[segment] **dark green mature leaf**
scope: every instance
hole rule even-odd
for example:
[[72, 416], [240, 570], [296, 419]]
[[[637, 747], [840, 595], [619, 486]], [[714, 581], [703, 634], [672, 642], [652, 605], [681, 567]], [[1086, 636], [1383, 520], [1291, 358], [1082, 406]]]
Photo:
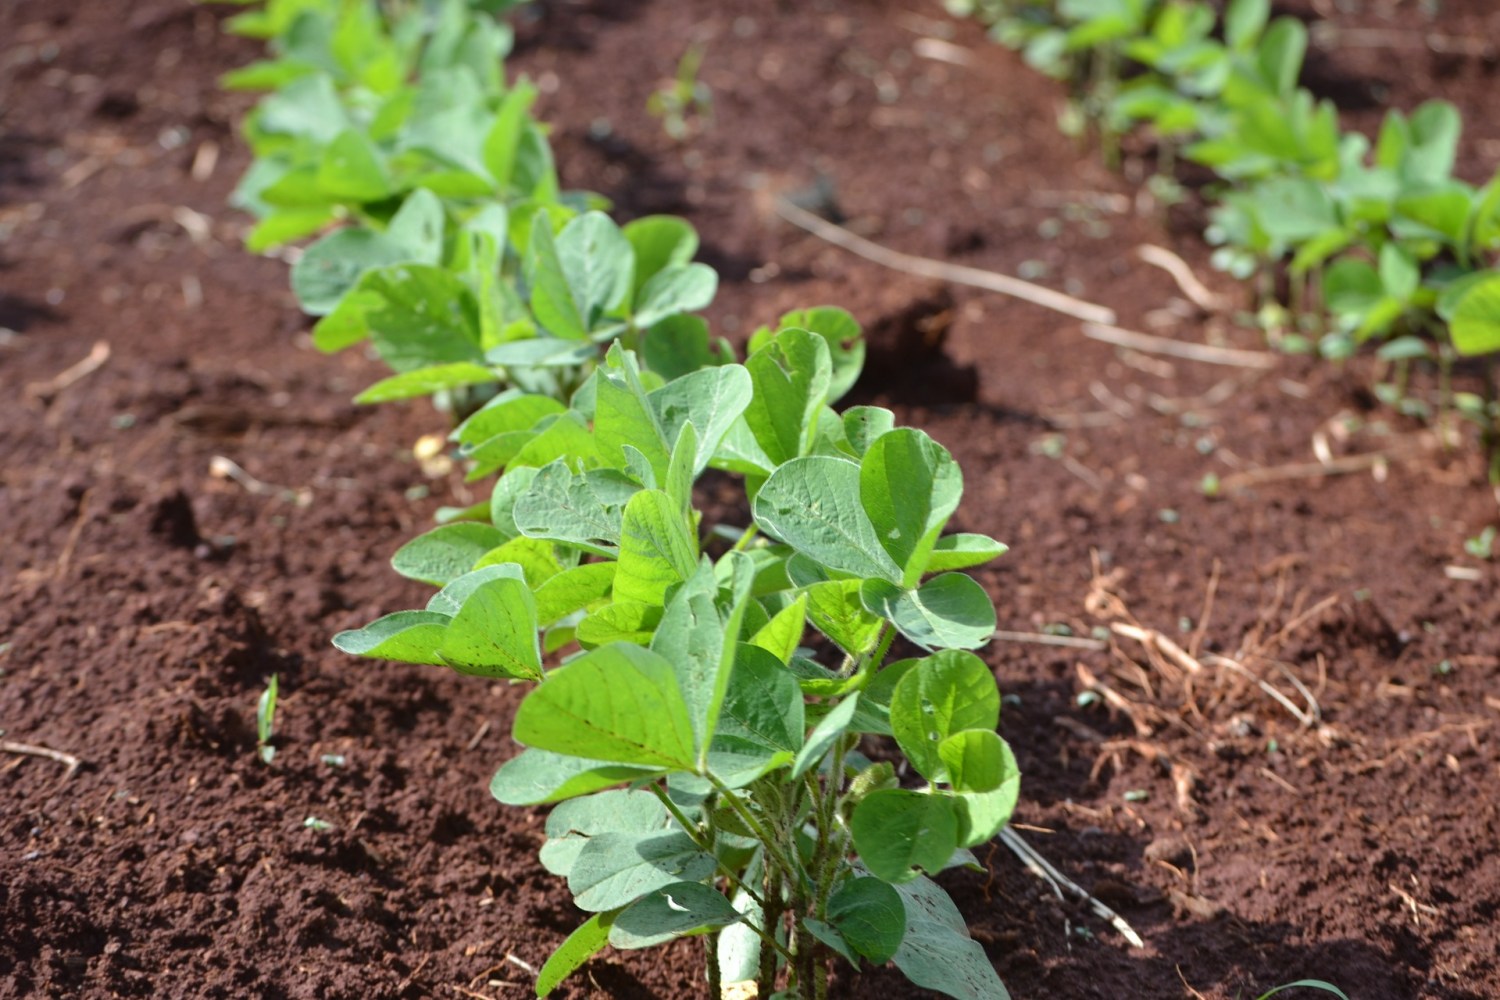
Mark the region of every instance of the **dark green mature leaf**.
[[867, 610], [890, 620], [908, 639], [927, 649], [946, 647], [968, 649], [982, 647], [993, 635], [996, 625], [995, 610], [983, 588], [970, 577], [955, 572], [936, 577], [913, 590], [898, 588], [883, 580], [871, 579], [864, 581], [859, 595]]
[[900, 894], [888, 884], [878, 879], [857, 877], [846, 882], [830, 897], [827, 907], [827, 919], [855, 950], [876, 964], [882, 964], [890, 959], [900, 945], [906, 930], [906, 915]]
[[895, 428], [895, 417], [891, 410], [873, 406], [857, 406], [845, 411], [842, 418], [847, 441], [853, 449], [857, 457], [863, 457], [871, 445], [883, 435]]
[[516, 715], [513, 731], [516, 741], [539, 749], [624, 764], [692, 771], [696, 765], [692, 722], [672, 664], [651, 651], [621, 642], [595, 649], [554, 671], [524, 699]]
[[401, 576], [438, 586], [443, 586], [470, 571], [483, 556], [506, 541], [506, 537], [491, 525], [474, 522], [459, 522], [438, 527], [403, 545], [392, 558], [392, 566]]
[[643, 358], [648, 368], [670, 382], [685, 375], [734, 360], [732, 355], [727, 357], [711, 339], [707, 322], [698, 316], [676, 315], [654, 324], [644, 337], [641, 347]]
[[711, 876], [718, 866], [714, 858], [698, 849], [687, 833], [677, 832], [611, 832], [592, 837], [575, 859], [567, 881], [579, 908], [592, 911], [610, 910], [625, 906], [653, 891], [681, 881], [697, 881]]
[[806, 917], [801, 920], [802, 927], [813, 937], [850, 963], [855, 968], [859, 968], [859, 955], [838, 929], [831, 924], [811, 917]]
[[547, 871], [566, 878], [589, 838], [603, 834], [618, 832], [640, 834], [651, 832], [669, 832], [674, 822], [658, 798], [649, 791], [616, 789], [566, 801], [550, 812], [546, 822], [546, 842], [541, 849], [539, 859]]
[[528, 748], [502, 766], [493, 777], [490, 786], [491, 795], [505, 805], [522, 806], [544, 804], [586, 795], [629, 781], [634, 781], [662, 773], [660, 769], [636, 767]]
[[781, 762], [790, 763], [803, 744], [805, 728], [803, 699], [796, 681], [779, 660], [760, 647], [740, 644], [712, 744], [716, 750], [733, 753], [771, 765]]
[[578, 475], [569, 470], [567, 458], [561, 458], [539, 469], [528, 490], [516, 498], [512, 513], [518, 530], [528, 536], [576, 545], [604, 554], [613, 552], [620, 539], [623, 511], [628, 495], [622, 498], [614, 480], [593, 474]]
[[661, 604], [668, 588], [689, 578], [697, 569], [697, 539], [682, 513], [665, 492], [658, 490], [643, 490], [631, 498], [624, 511], [614, 593], [617, 600]]
[[614, 913], [606, 912], [596, 914], [573, 931], [565, 941], [551, 954], [538, 973], [535, 992], [538, 997], [546, 997], [570, 975], [587, 962], [608, 944]]
[[739, 922], [743, 917], [721, 893], [699, 882], [681, 881], [660, 888], [641, 898], [619, 913], [609, 934], [609, 943], [616, 948], [627, 949], [645, 948], [687, 935], [703, 933]]
[[963, 1000], [1009, 1000], [1010, 996], [981, 947], [970, 938], [963, 918], [944, 890], [928, 878], [920, 877], [894, 888], [900, 894], [906, 913], [907, 932], [892, 961], [912, 983]]
[[954, 800], [944, 795], [922, 793], [904, 789], [884, 789], [873, 792], [858, 803], [850, 820], [850, 828], [855, 849], [864, 865], [878, 878], [891, 883], [906, 882], [916, 877], [918, 868], [935, 873], [942, 870], [958, 845], [958, 818]]
[[902, 571], [886, 552], [860, 501], [860, 467], [847, 459], [822, 456], [811, 456], [787, 461], [774, 472], [756, 496], [753, 507], [755, 519], [762, 529], [827, 567], [861, 577], [900, 582]]
[[931, 781], [945, 780], [946, 771], [938, 746], [953, 733], [969, 729], [992, 730], [998, 725], [1000, 706], [998, 687], [988, 666], [972, 653], [954, 650], [944, 650], [920, 661], [903, 675], [895, 687], [890, 705], [890, 724], [899, 745], [918, 772]]
[[905, 587], [915, 587], [926, 567], [929, 553], [942, 528], [959, 503], [963, 488], [962, 473], [950, 454], [927, 435], [910, 427], [884, 433], [869, 446], [860, 463], [860, 500], [882, 546], [903, 572], [902, 583]]
[[383, 617], [359, 629], [340, 632], [332, 640], [334, 646], [343, 652], [354, 655], [428, 665], [446, 665], [437, 651], [443, 640], [450, 619], [447, 615], [426, 611], [401, 611]]
[[831, 368], [827, 343], [817, 335], [803, 330], [788, 330], [752, 354], [745, 362], [754, 386], [753, 398], [745, 412], [746, 422], [762, 450], [777, 466], [805, 453], [819, 411], [826, 403], [831, 380]]

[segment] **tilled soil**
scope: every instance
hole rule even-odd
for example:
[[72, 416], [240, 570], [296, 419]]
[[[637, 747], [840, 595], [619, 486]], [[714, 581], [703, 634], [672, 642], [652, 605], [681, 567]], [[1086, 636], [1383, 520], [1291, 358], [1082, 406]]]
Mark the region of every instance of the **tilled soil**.
[[[1294, 978], [1327, 978], [1357, 998], [1498, 996], [1500, 578], [1462, 545], [1497, 517], [1470, 432], [1456, 449], [1372, 399], [1376, 369], [1278, 358], [1269, 371], [1125, 351], [1084, 337], [1077, 322], [1022, 303], [880, 270], [779, 221], [775, 199], [789, 195], [896, 249], [1037, 279], [1118, 311], [1121, 327], [1257, 351], [1259, 335], [1185, 304], [1172, 278], [1134, 256], [1141, 243], [1171, 247], [1221, 295], [1244, 295], [1207, 269], [1196, 202], [1165, 212], [1143, 195], [1133, 161], [1118, 173], [1054, 126], [1063, 92], [930, 1], [551, 3], [522, 26], [515, 64], [541, 83], [566, 184], [605, 192], [623, 217], [668, 210], [692, 218], [725, 282], [713, 322], [738, 338], [790, 308], [827, 302], [849, 307], [871, 331], [872, 363], [855, 395], [890, 406], [952, 448], [968, 476], [958, 527], [995, 534], [1014, 549], [979, 575], [1013, 638], [986, 650], [1008, 699], [1002, 729], [1024, 768], [1023, 837], [1142, 934], [1138, 950], [1073, 898], [1060, 901], [1003, 848], [979, 852], [989, 871], [943, 876], [1016, 997], [1248, 997]], [[381, 371], [355, 351], [329, 359], [312, 350], [280, 262], [248, 256], [225, 196], [247, 159], [232, 130], [248, 99], [217, 90], [216, 75], [257, 55], [256, 45], [221, 34], [218, 9], [181, 1], [13, 0], [0, 9], [0, 539], [0, 997], [493, 997], [524, 996], [534, 969], [579, 919], [562, 887], [536, 864], [543, 814], [498, 807], [485, 783], [513, 748], [506, 736], [518, 692], [440, 671], [351, 661], [328, 647], [330, 634], [424, 599], [385, 562], [442, 505], [471, 501], [458, 473], [419, 466], [410, 446], [444, 420], [425, 406], [356, 408], [347, 400]], [[1362, 43], [1314, 52], [1309, 72], [1368, 129], [1383, 108], [1441, 94], [1466, 109], [1465, 177], [1481, 182], [1496, 159], [1494, 15], [1476, 0], [1427, 19], [1416, 4], [1341, 5], [1337, 25]], [[562, 996], [702, 996], [695, 947], [602, 956]], [[714, 117], [684, 142], [671, 141], [643, 108], [692, 42], [704, 45]], [[272, 765], [256, 757], [255, 702], [273, 673], [282, 687]], [[844, 996], [918, 996], [892, 972], [838, 978]], [[1160, 633], [1191, 655], [1152, 652], [1111, 624]], [[1428, 34], [1473, 40], [1457, 54], [1409, 43]], [[13, 752], [12, 743], [52, 748], [81, 764]]]

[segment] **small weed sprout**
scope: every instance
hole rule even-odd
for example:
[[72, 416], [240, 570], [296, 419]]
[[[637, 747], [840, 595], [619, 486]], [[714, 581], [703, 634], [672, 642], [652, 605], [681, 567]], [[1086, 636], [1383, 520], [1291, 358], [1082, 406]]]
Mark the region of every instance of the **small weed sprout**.
[[698, 78], [705, 52], [702, 46], [696, 44], [689, 47], [679, 61], [674, 78], [666, 82], [647, 100], [647, 112], [662, 121], [663, 129], [669, 137], [678, 142], [683, 141], [696, 131], [701, 131], [712, 125], [712, 90]]
[[274, 734], [274, 721], [278, 697], [279, 676], [273, 674], [266, 688], [259, 697], [257, 705], [257, 744], [258, 754], [263, 763], [270, 765], [276, 754], [276, 749], [270, 742]]

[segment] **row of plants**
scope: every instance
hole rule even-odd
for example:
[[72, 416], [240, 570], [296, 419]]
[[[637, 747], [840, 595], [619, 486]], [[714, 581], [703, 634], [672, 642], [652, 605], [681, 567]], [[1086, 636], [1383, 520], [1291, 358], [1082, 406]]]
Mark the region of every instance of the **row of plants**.
[[[233, 30], [267, 39], [271, 57], [228, 76], [229, 86], [269, 90], [244, 125], [255, 159], [234, 198], [259, 219], [248, 240], [259, 251], [311, 238], [292, 266], [292, 285], [325, 351], [366, 343], [394, 372], [358, 397], [367, 402], [430, 396], [453, 417], [452, 443], [491, 495], [400, 548], [392, 562], [398, 574], [439, 588], [422, 609], [399, 611], [334, 639], [353, 655], [437, 666], [526, 686], [511, 732], [523, 749], [496, 773], [490, 790], [507, 806], [552, 805], [540, 858], [588, 916], [539, 971], [537, 995], [546, 995], [606, 945], [628, 950], [704, 935], [709, 992], [753, 982], [760, 997], [825, 997], [831, 962], [893, 964], [915, 983], [959, 998], [1005, 998], [1006, 991], [951, 900], [931, 876], [956, 865], [978, 867], [968, 849], [995, 837], [1016, 805], [1019, 777], [1013, 753], [996, 732], [1001, 702], [992, 672], [974, 653], [995, 631], [994, 605], [966, 570], [1006, 550], [986, 535], [944, 532], [962, 497], [962, 472], [944, 447], [879, 407], [832, 408], [856, 381], [865, 354], [857, 322], [836, 307], [795, 311], [751, 336], [743, 358], [696, 313], [711, 302], [718, 277], [694, 258], [699, 237], [684, 220], [656, 216], [617, 226], [597, 196], [560, 190], [544, 126], [530, 115], [535, 89], [502, 73], [511, 36], [490, 5], [453, 0], [273, 0], [228, 22]], [[744, 486], [738, 501], [707, 505], [695, 486], [707, 475]]]
[[[1457, 357], [1500, 353], [1500, 176], [1477, 188], [1453, 175], [1463, 122], [1454, 105], [1431, 100], [1408, 114], [1391, 109], [1375, 140], [1340, 127], [1337, 107], [1299, 85], [1309, 37], [1304, 23], [1290, 16], [1272, 17], [1270, 0], [1234, 0], [1218, 6], [1202, 0], [948, 0], [952, 10], [981, 17], [1001, 42], [1024, 53], [1029, 65], [1075, 84], [1075, 110], [1095, 124], [1110, 151], [1122, 131], [1145, 124], [1156, 144], [1161, 179], [1170, 184], [1178, 156], [1211, 169], [1219, 179], [1207, 234], [1216, 267], [1257, 284], [1259, 318], [1281, 347], [1341, 360], [1365, 342], [1380, 341], [1380, 355], [1398, 363], [1431, 357], [1446, 376]], [[1500, 483], [1500, 403], [1492, 363], [1483, 365], [1488, 388], [1484, 396], [1457, 393], [1450, 401], [1483, 427], [1494, 479]]]

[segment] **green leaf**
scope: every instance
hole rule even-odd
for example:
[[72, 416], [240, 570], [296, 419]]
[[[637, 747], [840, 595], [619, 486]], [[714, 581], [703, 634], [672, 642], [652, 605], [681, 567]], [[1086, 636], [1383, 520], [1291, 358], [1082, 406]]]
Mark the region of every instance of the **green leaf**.
[[793, 761], [792, 780], [799, 778], [818, 765], [834, 744], [848, 728], [858, 706], [860, 695], [856, 692], [844, 698], [818, 722]]
[[685, 220], [672, 216], [648, 216], [624, 225], [623, 234], [634, 250], [635, 266], [631, 301], [639, 303], [641, 296], [641, 290], [658, 273], [671, 266], [688, 264], [697, 252], [699, 241], [696, 231]]
[[1386, 243], [1381, 249], [1379, 256], [1379, 272], [1385, 295], [1403, 304], [1409, 303], [1420, 284], [1420, 271], [1416, 262], [1404, 251], [1394, 243]]
[[434, 365], [467, 361], [481, 363], [484, 359], [479, 343], [478, 306], [462, 278], [440, 267], [405, 263], [366, 271], [353, 290], [314, 330], [314, 342], [322, 351], [335, 351], [370, 336], [383, 360], [398, 373]]
[[648, 398], [666, 441], [676, 441], [684, 425], [691, 423], [697, 434], [697, 447], [692, 468], [695, 476], [705, 469], [731, 427], [744, 412], [752, 399], [752, 381], [747, 371], [739, 365], [725, 365], [704, 369], [684, 375], [651, 392]]
[[827, 343], [817, 335], [803, 330], [788, 330], [752, 354], [744, 364], [753, 381], [753, 397], [744, 415], [756, 441], [773, 463], [779, 465], [805, 453], [817, 415], [826, 402], [831, 381], [831, 367]]
[[790, 763], [804, 744], [804, 702], [796, 681], [780, 662], [761, 648], [741, 644], [729, 682], [714, 736], [713, 749], [722, 753], [733, 753], [768, 766]]
[[619, 913], [609, 934], [609, 943], [619, 949], [635, 949], [653, 946], [685, 935], [703, 933], [739, 922], [743, 917], [721, 893], [699, 882], [681, 881], [660, 888], [641, 898]]
[[484, 555], [506, 541], [505, 535], [491, 525], [473, 522], [457, 522], [436, 528], [403, 545], [392, 558], [392, 567], [404, 577], [437, 586], [443, 586], [469, 572]]
[[772, 653], [783, 664], [788, 663], [800, 644], [805, 629], [808, 595], [802, 593], [794, 601], [776, 613], [751, 639], [751, 643]]
[[711, 267], [700, 263], [672, 265], [653, 276], [641, 289], [635, 308], [634, 323], [640, 327], [650, 327], [674, 315], [693, 312], [705, 308], [712, 302], [718, 286], [718, 275]]
[[920, 877], [896, 887], [906, 912], [906, 934], [892, 961], [913, 984], [963, 1000], [1009, 1000], [1010, 996], [980, 945], [970, 938], [963, 917], [943, 889], [928, 878]]
[[572, 614], [608, 597], [612, 589], [615, 567], [612, 562], [598, 562], [572, 567], [546, 581], [535, 593], [537, 619], [542, 626], [548, 626]]
[[1477, 355], [1500, 351], [1500, 274], [1494, 274], [1468, 288], [1453, 308], [1450, 331], [1455, 348], [1463, 355]]
[[688, 315], [676, 315], [655, 323], [644, 337], [641, 347], [646, 366], [669, 382], [684, 375], [733, 360], [732, 354], [726, 356], [722, 348], [722, 341], [718, 347], [711, 339], [707, 322], [700, 317]]
[[998, 725], [1000, 706], [998, 687], [988, 666], [972, 653], [954, 650], [945, 650], [923, 659], [901, 677], [892, 694], [890, 710], [890, 723], [897, 742], [916, 770], [930, 781], [945, 780], [946, 772], [938, 746], [952, 734], [968, 729], [993, 730]]
[[528, 114], [537, 94], [536, 88], [528, 83], [519, 83], [504, 96], [491, 128], [486, 135], [482, 148], [482, 156], [486, 168], [496, 184], [503, 188], [510, 188], [513, 184], [517, 157]]
[[529, 489], [515, 500], [513, 514], [518, 530], [528, 536], [576, 545], [603, 554], [611, 554], [620, 539], [624, 507], [636, 487], [622, 479], [592, 473], [577, 475], [569, 470], [567, 458], [561, 458], [539, 469]]
[[581, 647], [590, 648], [614, 642], [622, 642], [644, 646], [649, 644], [662, 617], [663, 609], [659, 604], [616, 600], [598, 608], [577, 625], [575, 636]]
[[920, 430], [901, 428], [882, 435], [869, 446], [860, 464], [860, 499], [882, 546], [898, 566], [903, 568], [902, 585], [913, 588], [920, 578], [938, 534], [959, 503], [963, 489], [962, 473], [948, 452]]
[[806, 917], [801, 920], [801, 926], [813, 937], [850, 963], [855, 968], [859, 968], [859, 956], [840, 931], [831, 924], [811, 917]]
[[649, 401], [643, 392], [638, 392], [639, 384], [622, 373], [600, 369], [595, 382], [595, 405], [594, 426], [598, 449], [606, 462], [617, 468], [627, 468], [625, 446], [634, 447], [647, 458], [658, 482], [665, 478], [670, 456], [670, 443], [675, 440], [675, 433], [669, 438], [658, 421]]
[[889, 960], [899, 947], [906, 930], [906, 915], [900, 894], [888, 884], [878, 879], [857, 877], [846, 882], [830, 897], [827, 906], [827, 919], [855, 950], [876, 964], [882, 964]]
[[1009, 547], [983, 534], [959, 533], [938, 538], [928, 558], [924, 573], [930, 573], [967, 568], [985, 563], [1006, 553]]
[[847, 439], [857, 456], [862, 458], [873, 443], [883, 435], [895, 428], [895, 415], [888, 409], [872, 406], [858, 406], [851, 408], [844, 413], [842, 418]]
[[502, 766], [492, 779], [490, 789], [492, 796], [505, 805], [521, 806], [551, 803], [589, 794], [629, 781], [635, 781], [661, 773], [658, 769], [633, 767], [528, 748]]
[[1265, 28], [1270, 16], [1270, 0], [1233, 0], [1226, 9], [1224, 16], [1224, 29], [1226, 42], [1231, 49], [1239, 51], [1248, 49], [1253, 46]]
[[587, 319], [570, 286], [560, 258], [550, 222], [543, 212], [531, 227], [530, 241], [526, 257], [525, 276], [531, 289], [531, 307], [538, 320], [553, 336], [577, 340], [587, 339], [590, 329]]
[[354, 129], [346, 129], [338, 134], [325, 148], [318, 167], [318, 183], [321, 189], [334, 199], [356, 202], [371, 202], [380, 200], [391, 193], [391, 182], [380, 152], [366, 135]]
[[574, 306], [586, 329], [593, 330], [602, 318], [622, 305], [631, 288], [634, 263], [633, 250], [617, 225], [604, 213], [595, 211], [585, 213], [570, 221], [556, 237], [557, 256]]
[[984, 589], [970, 577], [957, 573], [947, 573], [935, 577], [914, 590], [898, 588], [882, 580], [865, 579], [860, 591], [861, 600], [868, 611], [891, 621], [905, 637], [926, 649], [946, 647], [968, 649], [981, 647], [989, 641], [997, 627], [994, 607]]
[[878, 577], [896, 583], [902, 579], [901, 570], [888, 555], [860, 501], [860, 467], [847, 459], [823, 456], [791, 459], [777, 469], [757, 494], [753, 506], [755, 520], [763, 530], [827, 567], [864, 578]]
[[368, 388], [355, 397], [354, 402], [360, 404], [379, 403], [434, 395], [441, 391], [475, 385], [493, 384], [498, 381], [496, 374], [488, 368], [471, 362], [458, 362], [421, 368], [381, 380]]
[[538, 973], [536, 984], [536, 996], [546, 997], [569, 976], [588, 961], [608, 944], [614, 913], [606, 912], [596, 914], [573, 931], [563, 943], [551, 954]]
[[570, 800], [560, 805], [549, 814], [546, 821], [546, 841], [539, 852], [539, 860], [550, 873], [566, 878], [589, 839], [605, 833], [632, 833], [637, 834], [669, 832], [674, 823], [663, 804], [650, 791], [617, 789]]
[[409, 250], [389, 239], [385, 234], [361, 227], [347, 227], [331, 233], [308, 246], [291, 268], [292, 287], [301, 308], [312, 315], [325, 315], [333, 311], [341, 298], [351, 290], [366, 271], [412, 260]]
[[553, 672], [520, 703], [512, 733], [518, 742], [540, 749], [618, 763], [692, 771], [695, 765], [692, 721], [681, 693], [673, 665], [654, 652], [620, 642], [591, 651]]
[[922, 793], [904, 789], [882, 789], [871, 793], [858, 803], [850, 820], [850, 828], [855, 849], [864, 865], [878, 878], [891, 883], [904, 882], [916, 878], [918, 868], [934, 873], [941, 871], [958, 845], [958, 817], [953, 800], [946, 796]]
[[823, 338], [829, 349], [831, 371], [830, 382], [826, 395], [826, 402], [831, 404], [839, 400], [852, 389], [862, 370], [866, 355], [866, 347], [859, 322], [846, 310], [836, 307], [817, 307], [788, 313], [779, 318], [780, 329], [795, 328], [815, 333]]
[[619, 558], [615, 580], [614, 595], [617, 600], [661, 604], [668, 588], [689, 578], [697, 569], [697, 539], [682, 513], [664, 491], [643, 490], [630, 499], [623, 512]]
[[815, 584], [807, 588], [808, 604], [808, 616], [814, 626], [837, 644], [847, 654], [857, 656], [867, 653], [873, 648], [883, 624], [883, 619], [866, 611], [861, 598], [861, 580], [838, 580]]
[[538, 680], [543, 676], [537, 633], [537, 614], [531, 588], [522, 580], [499, 578], [483, 584], [470, 595], [450, 624], [439, 654], [451, 666], [460, 672], [473, 675]]
[[726, 637], [715, 601], [718, 589], [711, 563], [705, 560], [694, 574], [674, 591], [649, 646], [675, 668], [679, 687], [692, 724], [698, 764], [701, 769], [716, 725], [726, 686], [720, 683], [719, 673]]
[[951, 736], [940, 744], [939, 753], [948, 769], [950, 778], [956, 789], [960, 824], [959, 841], [961, 847], [971, 847], [989, 840], [1008, 822], [1018, 802], [1020, 781], [1020, 772], [1010, 747], [993, 732], [986, 730], [965, 730]]
[[428, 665], [446, 665], [436, 651], [443, 641], [450, 618], [446, 615], [425, 611], [401, 611], [383, 617], [359, 629], [340, 632], [332, 640], [334, 647], [350, 655]]
[[698, 849], [689, 836], [683, 832], [652, 833], [610, 832], [591, 837], [574, 862], [568, 877], [569, 888], [575, 896], [575, 904], [588, 911], [606, 911], [625, 906], [653, 891], [683, 881], [695, 881], [707, 878], [715, 872], [717, 865], [714, 858]]

